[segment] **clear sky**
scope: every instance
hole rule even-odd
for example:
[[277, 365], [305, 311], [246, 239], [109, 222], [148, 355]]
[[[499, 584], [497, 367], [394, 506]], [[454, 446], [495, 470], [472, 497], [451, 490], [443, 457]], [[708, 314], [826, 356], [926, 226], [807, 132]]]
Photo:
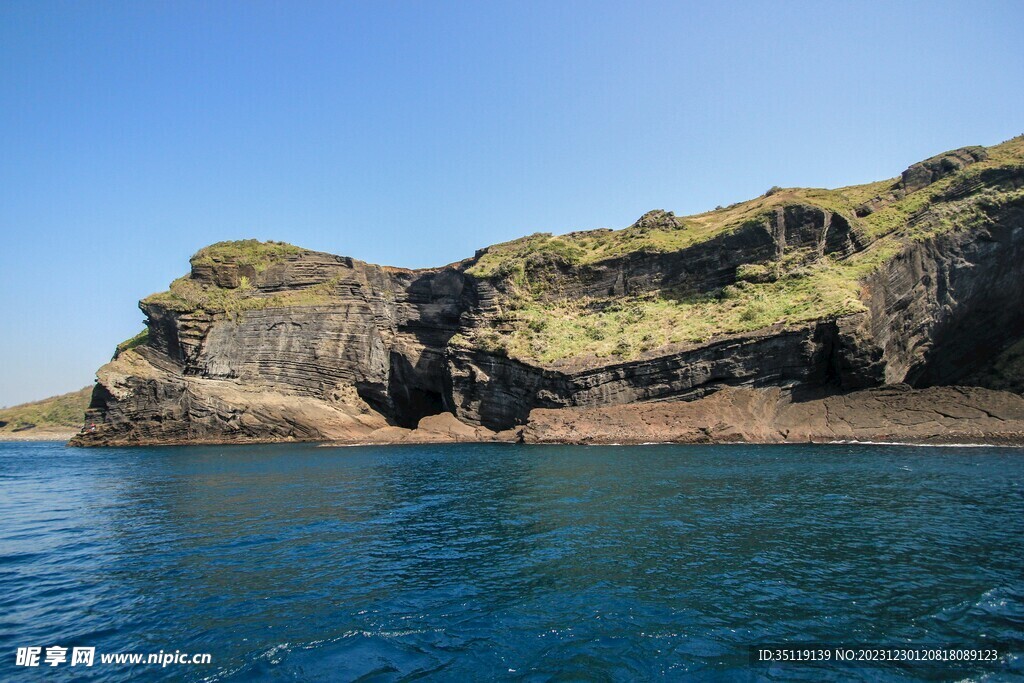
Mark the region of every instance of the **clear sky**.
[[1024, 2], [625, 2], [437, 2], [60, 2], [3, 0], [0, 17], [0, 406], [84, 387], [119, 342], [143, 327], [136, 302], [187, 271], [189, 255], [210, 242], [241, 238], [277, 239], [379, 263], [419, 268], [453, 262], [488, 244], [535, 232], [626, 226], [650, 208], [693, 213], [759, 195], [771, 186], [840, 186], [895, 176], [910, 163], [954, 147], [998, 142], [1024, 132]]

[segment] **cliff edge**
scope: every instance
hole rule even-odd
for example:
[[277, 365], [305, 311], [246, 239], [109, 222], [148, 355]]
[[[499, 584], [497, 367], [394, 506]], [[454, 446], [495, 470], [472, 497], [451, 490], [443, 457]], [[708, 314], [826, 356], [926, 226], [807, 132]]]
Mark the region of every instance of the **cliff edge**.
[[[998, 441], [1019, 439], [1018, 392], [1024, 332], [1024, 137], [995, 146], [957, 149], [913, 165], [896, 178], [837, 190], [773, 188], [760, 198], [687, 218], [652, 210], [626, 229], [535, 235], [483, 249], [467, 260], [438, 269], [404, 270], [271, 242], [244, 241], [213, 244], [193, 256], [189, 274], [140, 302], [147, 330], [119, 347], [113, 360], [99, 370], [84, 429], [71, 443], [89, 445], [306, 440], [355, 442], [417, 439], [407, 431], [423, 422], [429, 440], [627, 441], [600, 424], [623, 417], [669, 420], [685, 413], [696, 431], [660, 431], [666, 440], [699, 440], [717, 433], [754, 441], [843, 438], [835, 429], [800, 429], [799, 406], [835, 407], [859, 400], [914, 410], [906, 391], [966, 384], [982, 389], [941, 394], [943, 404], [962, 402], [983, 413], [992, 401], [1010, 417], [982, 431]], [[701, 424], [699, 404], [725, 388], [721, 398], [743, 396], [749, 408], [731, 410], [732, 430]], [[772, 410], [769, 433], [740, 424], [754, 419], [751, 406]], [[933, 420], [932, 441], [966, 427]]]

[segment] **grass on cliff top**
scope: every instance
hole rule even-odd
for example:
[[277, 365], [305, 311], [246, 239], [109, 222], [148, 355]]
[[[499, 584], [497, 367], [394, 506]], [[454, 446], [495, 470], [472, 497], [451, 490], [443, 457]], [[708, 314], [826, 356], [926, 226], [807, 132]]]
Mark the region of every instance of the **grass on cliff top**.
[[795, 325], [821, 319], [834, 318], [864, 310], [860, 297], [860, 279], [895, 254], [889, 247], [873, 248], [845, 261], [837, 261], [827, 258], [795, 268], [774, 282], [740, 281], [715, 294], [690, 296], [672, 291], [650, 292], [639, 296], [539, 301], [528, 296], [509, 299], [496, 328], [473, 331], [470, 338], [457, 338], [454, 343], [464, 343], [524, 360], [530, 360], [557, 367], [572, 359], [598, 358], [632, 360], [649, 351], [675, 344], [702, 343], [723, 335], [750, 332], [777, 324]]
[[116, 348], [115, 356], [137, 347], [145, 345], [149, 340], [149, 329], [147, 327], [132, 337], [118, 344]]
[[[951, 229], [969, 229], [987, 219], [983, 205], [1011, 202], [1024, 203], [1024, 190], [983, 190], [963, 200], [947, 201], [946, 194], [955, 183], [970, 183], [971, 178], [989, 169], [1024, 163], [1024, 135], [988, 149], [989, 158], [904, 197], [895, 179], [838, 189], [775, 188], [757, 199], [647, 228], [636, 225], [621, 231], [601, 230], [557, 236], [539, 234], [493, 247], [468, 272], [482, 276], [507, 276], [511, 291], [495, 329], [479, 330], [455, 341], [551, 365], [585, 357], [633, 359], [646, 352], [673, 344], [705, 342], [718, 336], [755, 331], [775, 324], [797, 324], [861, 311], [860, 282], [914, 240], [921, 240]], [[545, 300], [543, 283], [530, 283], [530, 271], [523, 265], [552, 253], [571, 263], [583, 264], [637, 250], [668, 251], [681, 249], [756, 220], [765, 220], [777, 206], [808, 203], [844, 215], [873, 242], [868, 248], [841, 261], [826, 257], [803, 260], [790, 253], [780, 262], [742, 265], [737, 274], [740, 282], [714, 295], [688, 296], [675, 292], [656, 292], [634, 297], [581, 300]], [[883, 207], [864, 218], [855, 217], [854, 207], [878, 199]]]
[[0, 422], [4, 423], [0, 428], [0, 432], [9, 433], [35, 428], [65, 429], [80, 429], [84, 421], [84, 415], [91, 399], [92, 385], [78, 391], [12, 407], [0, 409]]
[[[515, 294], [505, 301], [503, 317], [495, 329], [477, 331], [456, 340], [546, 363], [556, 363], [572, 358], [617, 356], [625, 360], [669, 344], [703, 342], [720, 335], [753, 331], [775, 324], [794, 324], [851, 313], [862, 308], [859, 298], [861, 280], [899, 252], [907, 241], [923, 239], [947, 229], [968, 227], [984, 217], [978, 202], [1024, 201], [1024, 191], [986, 192], [967, 201], [938, 201], [951, 187], [991, 168], [1024, 163], [1024, 135], [988, 149], [989, 159], [908, 195], [900, 197], [896, 178], [838, 189], [774, 188], [761, 197], [681, 219], [665, 213], [622, 230], [593, 230], [557, 236], [542, 232], [491, 247], [466, 271], [479, 277], [507, 277]], [[626, 298], [576, 301], [542, 301], [542, 283], [530, 284], [527, 264], [553, 259], [574, 264], [592, 263], [638, 251], [675, 252], [756, 221], [768, 221], [777, 207], [804, 203], [842, 214], [873, 242], [869, 248], [842, 261], [825, 257], [811, 264], [792, 258], [778, 264], [748, 264], [740, 268], [751, 275], [767, 269], [775, 271], [768, 282], [741, 282], [714, 296], [691, 296], [673, 291]], [[262, 294], [244, 278], [239, 289], [204, 286], [186, 277], [176, 280], [167, 291], [144, 299], [177, 311], [233, 312], [284, 306], [310, 306], [333, 303], [337, 282], [328, 282], [308, 289]], [[193, 256], [193, 265], [233, 262], [253, 266], [257, 271], [304, 249], [283, 243], [248, 241], [214, 243]], [[883, 206], [864, 218], [856, 218], [854, 208], [878, 198]]]
[[[752, 221], [767, 220], [776, 207], [797, 204], [813, 205], [843, 215], [873, 238], [907, 230], [912, 217], [930, 204], [957, 180], [998, 166], [1024, 162], [1024, 135], [986, 149], [990, 159], [971, 165], [961, 172], [901, 198], [893, 196], [899, 177], [870, 183], [834, 189], [804, 188], [773, 188], [760, 197], [692, 216], [677, 217], [674, 225], [646, 227], [635, 224], [622, 230], [601, 229], [563, 234], [539, 233], [489, 247], [466, 272], [477, 277], [516, 276], [530, 258], [556, 258], [571, 264], [582, 265], [618, 257], [636, 251], [667, 252], [678, 251], [734, 230]], [[854, 217], [854, 208], [877, 198], [889, 201], [888, 205], [862, 219]], [[933, 232], [954, 226], [955, 222], [951, 217], [947, 220], [931, 221], [927, 228]], [[905, 236], [912, 238], [922, 237], [911, 228]]]
[[[864, 218], [861, 223], [867, 236], [873, 238], [894, 235], [911, 240], [921, 240], [963, 225], [970, 225], [976, 216], [977, 202], [945, 202], [937, 201], [956, 184], [968, 182], [989, 169], [1024, 164], [1024, 134], [995, 146], [983, 148], [988, 154], [988, 159], [973, 163], [959, 172], [946, 177], [890, 203]], [[989, 193], [989, 199], [999, 200], [998, 193]], [[918, 220], [927, 212], [926, 220]], [[884, 197], [887, 193], [883, 192], [878, 195]]]
[[283, 260], [289, 256], [302, 253], [307, 250], [284, 242], [268, 241], [264, 242], [254, 239], [218, 242], [199, 250], [189, 261], [194, 265], [211, 265], [219, 263], [231, 263], [250, 266], [257, 272], [261, 272], [272, 264]]
[[269, 294], [260, 293], [244, 276], [239, 287], [232, 289], [200, 284], [189, 276], [184, 276], [172, 282], [168, 291], [157, 293], [143, 299], [142, 304], [155, 304], [176, 312], [194, 312], [198, 311], [235, 313], [242, 311], [291, 306], [311, 306], [327, 304], [336, 300], [335, 292], [339, 282], [336, 278], [299, 290], [286, 290]]
[[[515, 281], [496, 329], [476, 332], [471, 341], [488, 350], [504, 352], [513, 357], [555, 365], [573, 358], [616, 356], [631, 361], [646, 352], [673, 344], [705, 342], [722, 335], [749, 332], [777, 324], [792, 325], [864, 311], [860, 298], [862, 281], [905, 248], [908, 241], [921, 240], [951, 229], [970, 229], [989, 220], [983, 208], [1011, 202], [1024, 207], [1024, 189], [994, 192], [987, 189], [963, 201], [935, 202], [951, 185], [985, 169], [970, 168], [952, 178], [939, 181], [936, 189], [912, 194], [883, 211], [903, 216], [900, 227], [876, 236], [867, 248], [841, 260], [818, 255], [808, 250], [789, 251], [781, 261], [746, 264], [737, 269], [738, 282], [713, 295], [687, 296], [671, 291], [654, 292], [638, 296], [583, 300], [545, 300], [533, 290], [525, 272]], [[911, 224], [909, 216], [927, 214], [924, 220]]]
[[999, 165], [1024, 161], [1024, 135], [1019, 135], [1000, 144], [986, 148], [989, 154], [989, 160], [981, 163], [990, 163], [994, 165]]
[[539, 233], [489, 247], [466, 272], [480, 278], [516, 274], [530, 258], [555, 257], [567, 263], [582, 265], [620, 257], [635, 252], [667, 253], [681, 250], [733, 231], [753, 221], [768, 221], [776, 207], [798, 204], [814, 205], [830, 211], [852, 216], [854, 207], [870, 199], [892, 185], [893, 180], [834, 190], [808, 188], [775, 188], [758, 198], [689, 217], [676, 217], [674, 225], [647, 226], [636, 224], [621, 230], [604, 229], [575, 232], [557, 236], [547, 233]]
[[[215, 285], [202, 285], [187, 275], [173, 281], [167, 291], [153, 294], [143, 299], [142, 304], [156, 304], [176, 312], [192, 312], [201, 310], [209, 312], [233, 312], [283, 306], [315, 305], [329, 302], [337, 282], [332, 280], [303, 290], [285, 291], [269, 295], [260, 293], [246, 277], [242, 277], [240, 286], [234, 289], [222, 288]], [[290, 256], [305, 253], [309, 250], [282, 242], [250, 239], [215, 243], [198, 251], [190, 260], [192, 267], [228, 263], [252, 267], [257, 274], [274, 264], [285, 260]]]

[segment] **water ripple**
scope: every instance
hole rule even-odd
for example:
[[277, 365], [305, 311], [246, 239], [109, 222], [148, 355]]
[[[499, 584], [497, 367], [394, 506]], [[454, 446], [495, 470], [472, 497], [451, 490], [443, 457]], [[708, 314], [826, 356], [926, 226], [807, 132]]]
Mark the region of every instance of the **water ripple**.
[[[145, 668], [98, 665], [89, 671], [94, 680], [318, 681], [619, 680], [1003, 680], [1024, 674], [1024, 454], [1009, 448], [933, 449], [851, 445], [824, 447], [567, 447], [441, 446], [331, 449], [285, 446], [75, 450], [48, 444], [0, 444], [0, 680], [26, 674], [12, 667], [14, 648], [25, 645], [93, 645], [101, 652], [210, 651], [211, 667]], [[748, 645], [785, 642], [999, 646], [1002, 657], [994, 666], [931, 668], [749, 667]]]

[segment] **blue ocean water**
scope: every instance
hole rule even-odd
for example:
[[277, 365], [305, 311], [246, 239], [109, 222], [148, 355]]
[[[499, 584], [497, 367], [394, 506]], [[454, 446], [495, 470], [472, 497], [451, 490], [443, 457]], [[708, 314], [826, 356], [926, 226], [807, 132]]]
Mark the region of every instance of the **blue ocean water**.
[[[394, 681], [557, 680], [1006, 680], [1024, 677], [1024, 450], [850, 446], [688, 446], [600, 447], [481, 445], [327, 448], [304, 445], [72, 450], [57, 444], [0, 443], [0, 680]], [[750, 645], [783, 642], [999, 647], [999, 661], [982, 665], [752, 665]], [[97, 653], [210, 652], [210, 665], [107, 665], [16, 667], [18, 646], [94, 646]]]

